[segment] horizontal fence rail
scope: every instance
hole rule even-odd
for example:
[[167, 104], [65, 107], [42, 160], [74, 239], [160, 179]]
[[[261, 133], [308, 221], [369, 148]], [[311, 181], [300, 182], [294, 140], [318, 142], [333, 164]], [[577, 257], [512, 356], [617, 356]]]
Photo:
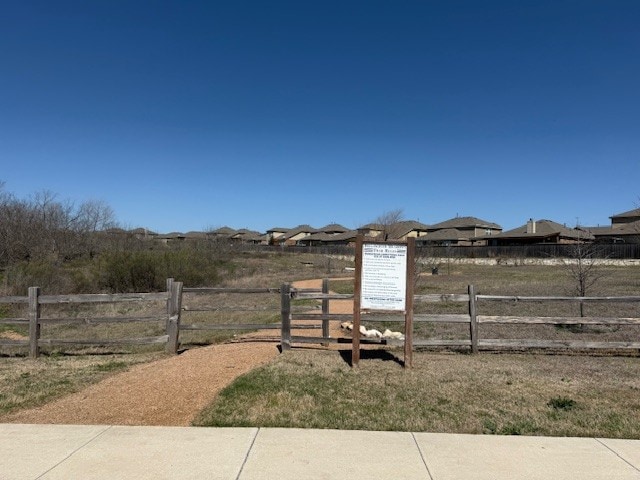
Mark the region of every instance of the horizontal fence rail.
[[[229, 306], [207, 306], [191, 307], [183, 306], [180, 310], [177, 321], [177, 333], [184, 331], [208, 331], [277, 330], [281, 330], [281, 323], [217, 323], [213, 324], [201, 323], [183, 323], [183, 314], [194, 313], [219, 313], [223, 312], [246, 313], [267, 313], [269, 312], [280, 313], [281, 309], [280, 306], [271, 308], [267, 307], [244, 307], [236, 305]], [[280, 294], [282, 288], [246, 288], [224, 287], [209, 287], [195, 288], [189, 287], [183, 289], [183, 294], [194, 294], [200, 296], [212, 296], [230, 294], [253, 295], [266, 294], [273, 295]], [[175, 343], [175, 349], [173, 353], [177, 352], [177, 343]]]
[[[0, 338], [0, 346], [27, 347], [32, 358], [38, 357], [41, 346], [92, 346], [165, 344], [166, 352], [177, 353], [180, 345], [180, 333], [188, 331], [280, 330], [280, 346], [285, 351], [294, 344], [350, 342], [351, 338], [331, 338], [330, 322], [351, 322], [354, 313], [330, 313], [330, 302], [354, 299], [352, 294], [330, 293], [328, 279], [323, 280], [321, 289], [296, 289], [286, 283], [279, 288], [185, 288], [181, 283], [168, 278], [166, 292], [148, 293], [61, 295], [42, 295], [38, 287], [30, 287], [27, 296], [0, 297], [0, 304], [13, 304], [25, 311], [24, 315], [0, 319], [0, 324], [28, 327], [28, 337], [20, 340]], [[606, 305], [627, 304], [640, 305], [640, 296], [617, 296], [589, 297], [499, 295], [476, 294], [474, 285], [469, 285], [466, 293], [414, 295], [414, 304], [420, 313], [414, 313], [414, 328], [427, 324], [447, 329], [446, 324], [466, 332], [459, 338], [437, 338], [433, 335], [413, 339], [414, 347], [454, 347], [469, 348], [473, 354], [480, 350], [515, 349], [640, 350], [640, 338], [633, 338], [634, 327], [640, 327], [640, 317], [631, 316], [636, 310], [626, 306], [626, 315], [614, 316], [598, 307], [605, 315], [580, 316], [564, 315], [528, 315], [516, 313], [520, 304], [581, 304]], [[165, 330], [162, 335], [130, 338], [69, 339], [41, 337], [41, 327], [49, 325], [91, 325], [141, 323], [162, 322]], [[492, 329], [483, 332], [482, 326], [495, 326], [507, 329], [537, 325], [551, 325], [562, 329], [601, 326], [614, 330], [619, 327], [631, 328], [626, 338], [618, 339], [612, 334], [605, 342], [596, 339], [510, 338], [490, 338]], [[152, 302], [161, 307], [162, 313], [155, 315], [127, 315], [109, 316], [85, 313], [77, 316], [42, 316], [42, 307], [54, 305], [87, 305], [141, 303]], [[234, 312], [254, 317], [245, 322], [233, 323], [190, 320], [190, 314], [225, 314]], [[199, 297], [229, 295], [227, 304], [183, 306], [185, 295]], [[404, 323], [404, 316], [398, 313], [362, 313], [363, 322]], [[438, 303], [456, 303], [465, 305], [466, 313], [439, 313], [436, 307]], [[278, 318], [272, 322], [257, 322], [254, 316], [271, 312]], [[399, 344], [397, 339], [362, 339], [363, 343]], [[254, 295], [259, 300], [234, 303], [232, 295], [240, 295], [244, 300]], [[503, 303], [502, 311], [515, 309], [515, 313], [497, 315], [490, 311], [497, 308]], [[271, 307], [261, 300], [260, 295], [274, 296], [275, 300]], [[297, 330], [322, 330], [319, 336], [313, 336]]]
[[86, 315], [74, 317], [42, 317], [42, 306], [48, 305], [83, 304], [110, 304], [152, 302], [164, 304], [170, 299], [171, 294], [176, 292], [141, 293], [57, 295], [42, 295], [39, 287], [29, 287], [27, 296], [0, 297], [0, 304], [28, 305], [27, 316], [18, 318], [6, 318], [0, 319], [0, 324], [15, 325], [26, 325], [29, 329], [28, 339], [18, 340], [0, 338], [0, 345], [16, 347], [20, 346], [29, 347], [29, 357], [38, 358], [41, 346], [95, 346], [118, 345], [145, 345], [165, 343], [169, 340], [169, 335], [150, 336], [131, 338], [70, 339], [54, 338], [41, 338], [41, 330], [43, 325], [84, 325], [119, 324], [145, 322], [167, 322], [166, 317], [162, 315], [120, 316], [90, 316]]
[[[640, 342], [632, 341], [606, 341], [481, 338], [479, 325], [501, 325], [505, 326], [526, 325], [580, 326], [587, 325], [625, 326], [640, 326], [640, 318], [635, 317], [565, 316], [483, 315], [477, 313], [479, 302], [506, 302], [511, 304], [528, 303], [614, 304], [619, 303], [640, 303], [640, 296], [610, 296], [596, 297], [485, 295], [476, 294], [474, 285], [469, 285], [467, 294], [422, 294], [414, 296], [414, 304], [461, 303], [467, 304], [467, 314], [429, 313], [414, 313], [414, 324], [428, 323], [433, 324], [459, 324], [468, 326], [468, 338], [451, 339], [447, 338], [415, 338], [412, 344], [417, 347], [466, 347], [475, 353], [482, 349], [517, 348], [529, 348], [542, 349], [546, 348], [587, 350], [592, 349], [640, 349]], [[283, 309], [283, 315], [290, 310], [290, 299], [312, 299], [326, 301], [352, 299], [353, 294], [336, 294], [314, 290], [292, 290], [289, 296], [282, 301], [288, 303]], [[322, 313], [288, 313], [288, 321], [296, 320], [349, 321], [353, 319], [353, 314], [329, 314], [323, 307]], [[283, 348], [290, 348], [291, 343], [326, 343], [339, 341], [326, 336], [318, 337], [291, 336], [289, 325], [284, 325], [287, 319], [283, 317], [283, 327], [282, 340]], [[399, 314], [363, 313], [363, 321], [393, 323], [404, 323], [404, 316]], [[361, 338], [370, 343], [385, 343], [398, 344], [393, 340], [369, 340]]]

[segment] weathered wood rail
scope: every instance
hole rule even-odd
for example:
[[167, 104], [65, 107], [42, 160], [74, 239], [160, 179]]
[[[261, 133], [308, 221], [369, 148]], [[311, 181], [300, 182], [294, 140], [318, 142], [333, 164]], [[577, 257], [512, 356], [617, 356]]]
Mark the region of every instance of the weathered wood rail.
[[0, 338], [0, 345], [9, 346], [28, 347], [30, 357], [35, 358], [39, 356], [41, 346], [91, 346], [114, 345], [143, 345], [165, 343], [170, 339], [168, 335], [145, 337], [113, 339], [81, 339], [41, 338], [41, 329], [42, 325], [67, 324], [84, 324], [89, 325], [113, 323], [153, 322], [168, 321], [161, 315], [141, 316], [114, 316], [42, 317], [42, 305], [83, 304], [100, 304], [152, 302], [168, 302], [172, 295], [178, 295], [178, 290], [156, 293], [98, 294], [60, 295], [42, 295], [39, 287], [29, 287], [27, 296], [0, 297], [0, 304], [27, 304], [27, 316], [16, 318], [0, 318], [0, 324], [19, 325], [28, 325], [29, 331], [28, 340], [13, 340]]
[[[185, 313], [194, 312], [217, 312], [225, 309], [218, 307], [205, 307], [189, 309], [182, 306], [184, 294], [208, 295], [225, 294], [280, 294], [280, 289], [274, 288], [257, 289], [253, 288], [185, 288], [181, 282], [167, 279], [167, 291], [154, 293], [98, 294], [63, 295], [42, 295], [39, 287], [30, 287], [27, 296], [14, 296], [0, 297], [0, 304], [22, 305], [27, 307], [26, 315], [18, 318], [0, 318], [0, 325], [21, 325], [29, 327], [29, 338], [24, 340], [14, 340], [0, 337], [0, 346], [25, 347], [29, 349], [29, 356], [33, 358], [39, 357], [41, 346], [65, 347], [74, 346], [111, 346], [165, 344], [166, 352], [177, 353], [180, 345], [180, 332], [191, 330], [255, 330], [270, 329], [281, 330], [281, 323], [230, 323], [202, 324], [194, 323], [186, 324], [182, 322]], [[80, 339], [77, 338], [41, 338], [42, 325], [74, 325], [121, 324], [135, 322], [155, 322], [164, 324], [165, 334], [151, 337]], [[70, 317], [46, 317], [42, 315], [42, 306], [49, 305], [78, 304], [113, 304], [114, 303], [158, 302], [167, 312], [155, 315], [117, 316], [84, 315]], [[271, 310], [278, 313], [280, 309], [234, 307], [227, 310], [237, 312], [263, 312]]]
[[[634, 325], [640, 326], [640, 318], [636, 317], [523, 316], [505, 315], [478, 315], [478, 306], [480, 302], [500, 302], [521, 303], [532, 302], [605, 303], [640, 303], [640, 296], [619, 296], [613, 297], [517, 296], [481, 295], [476, 294], [474, 285], [469, 285], [467, 294], [430, 294], [414, 296], [414, 305], [425, 303], [458, 302], [467, 304], [467, 314], [415, 313], [413, 318], [414, 326], [421, 323], [444, 324], [468, 324], [468, 338], [447, 339], [443, 338], [413, 338], [413, 347], [468, 347], [473, 354], [481, 350], [489, 350], [505, 348], [561, 349], [584, 350], [596, 349], [607, 350], [640, 350], [640, 335], [637, 341], [598, 341], [529, 339], [481, 338], [479, 326], [484, 325], [553, 325], [557, 326], [578, 325], [604, 325], [611, 326]], [[306, 320], [319, 319], [324, 324], [330, 321], [352, 321], [352, 314], [329, 314], [329, 308], [323, 304], [332, 300], [352, 299], [354, 295], [346, 294], [330, 294], [324, 286], [322, 291], [299, 291], [294, 293], [295, 298], [322, 300], [323, 308], [321, 315], [315, 314], [289, 315], [290, 319]], [[310, 337], [292, 336], [283, 316], [282, 341], [283, 348], [290, 348], [292, 343], [326, 343], [339, 341], [324, 335], [320, 337]], [[404, 323], [404, 316], [384, 314], [363, 315], [363, 321]], [[369, 343], [389, 343], [398, 344], [395, 340], [360, 339]], [[290, 307], [284, 306], [283, 312]], [[291, 302], [284, 298], [282, 302]]]
[[[350, 342], [351, 338], [331, 338], [329, 328], [330, 322], [352, 321], [353, 313], [330, 313], [330, 301], [352, 299], [354, 295], [330, 293], [328, 279], [323, 280], [322, 289], [296, 289], [286, 282], [279, 288], [185, 288], [181, 282], [167, 279], [167, 291], [155, 293], [57, 295], [43, 295], [38, 287], [30, 287], [27, 296], [14, 296], [0, 297], [0, 304], [22, 305], [26, 313], [23, 317], [0, 318], [0, 324], [28, 326], [28, 339], [14, 340], [0, 337], [0, 346], [28, 348], [31, 358], [39, 357], [41, 347], [136, 345], [165, 344], [166, 352], [177, 353], [180, 345], [180, 333], [185, 331], [228, 330], [280, 330], [280, 341], [283, 351], [296, 344]], [[549, 296], [545, 297], [485, 295], [476, 294], [474, 286], [469, 286], [466, 294], [431, 294], [414, 296], [414, 305], [450, 302], [467, 304], [466, 313], [414, 313], [414, 326], [424, 323], [464, 325], [469, 334], [462, 338], [413, 338], [413, 347], [463, 347], [476, 354], [479, 350], [514, 349], [640, 350], [640, 339], [599, 341], [590, 340], [527, 338], [480, 338], [481, 325], [547, 325], [564, 326], [577, 325], [640, 326], [640, 317], [479, 315], [478, 304], [501, 302], [516, 304], [534, 302], [636, 304], [640, 305], [640, 296], [580, 297]], [[126, 338], [72, 339], [62, 338], [41, 338], [42, 325], [90, 325], [135, 323], [137, 322], [162, 322], [166, 331], [163, 335]], [[130, 315], [110, 316], [85, 314], [72, 317], [42, 316], [42, 307], [47, 305], [84, 304], [136, 303], [159, 302], [164, 313], [153, 315]], [[280, 299], [276, 306], [205, 306], [189, 307], [183, 306], [184, 294], [216, 296], [222, 294], [259, 295], [278, 295]], [[278, 321], [258, 323], [187, 322], [191, 312], [245, 312], [250, 315], [266, 312], [278, 313]], [[363, 314], [363, 322], [404, 323], [404, 316], [392, 314]], [[294, 334], [298, 329], [322, 329], [320, 336]], [[398, 345], [398, 340], [372, 339], [361, 338], [362, 343], [386, 343]]]

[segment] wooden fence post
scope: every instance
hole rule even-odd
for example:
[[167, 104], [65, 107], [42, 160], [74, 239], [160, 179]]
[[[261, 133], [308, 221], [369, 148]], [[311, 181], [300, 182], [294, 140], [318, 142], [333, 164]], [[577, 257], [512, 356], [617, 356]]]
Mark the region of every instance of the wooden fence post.
[[167, 318], [166, 325], [165, 327], [168, 332], [169, 326], [169, 318], [171, 317], [173, 309], [172, 304], [172, 296], [171, 294], [172, 290], [172, 286], [174, 282], [174, 278], [167, 278], [166, 282], [167, 300], [166, 304]]
[[478, 328], [476, 308], [477, 307], [476, 302], [477, 301], [475, 292], [475, 288], [472, 284], [468, 286], [469, 304], [470, 330], [471, 352], [475, 354], [478, 353]]
[[291, 288], [290, 284], [282, 284], [281, 289], [281, 351], [288, 350], [291, 348]]
[[179, 343], [179, 335], [181, 315], [182, 294], [183, 286], [183, 282], [172, 282], [169, 303], [171, 310], [169, 313], [167, 333], [168, 337], [166, 349], [167, 353], [177, 354]]
[[414, 299], [415, 275], [415, 238], [408, 236], [407, 241], [406, 279], [405, 322], [404, 364], [404, 368], [413, 368], [413, 331]]
[[[329, 324], [329, 320], [327, 317], [329, 313], [329, 299], [323, 298], [322, 301], [322, 335], [325, 339], [330, 337]], [[328, 296], [329, 292], [329, 280], [325, 278], [322, 282], [322, 293]], [[330, 344], [324, 342], [322, 345], [326, 347]]]
[[29, 354], [30, 358], [37, 358], [39, 355], [39, 348], [38, 341], [40, 337], [40, 305], [39, 301], [40, 291], [40, 287], [29, 287], [28, 291], [29, 303], [28, 309], [29, 325]]

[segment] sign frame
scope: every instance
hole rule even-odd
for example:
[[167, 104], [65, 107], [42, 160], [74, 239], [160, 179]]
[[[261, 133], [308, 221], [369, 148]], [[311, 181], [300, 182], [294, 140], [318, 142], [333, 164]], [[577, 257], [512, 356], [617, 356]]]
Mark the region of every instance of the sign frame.
[[[415, 238], [409, 236], [406, 242], [389, 242], [370, 240], [365, 241], [363, 235], [357, 235], [356, 240], [353, 325], [352, 340], [352, 367], [358, 366], [360, 358], [360, 336], [361, 316], [363, 312], [388, 312], [397, 314], [400, 310], [405, 316], [404, 367], [410, 369], [413, 365], [413, 305], [415, 262]], [[400, 265], [398, 258], [393, 255], [393, 246], [406, 248], [406, 252], [404, 265]], [[363, 283], [367, 294], [385, 294], [378, 298], [363, 298]], [[398, 276], [404, 276], [404, 292], [399, 292], [399, 282], [402, 283]], [[402, 309], [398, 308], [399, 295], [404, 297], [404, 304]], [[367, 246], [368, 262], [365, 266], [365, 246]], [[383, 308], [390, 304], [393, 308]], [[366, 276], [363, 280], [363, 272]]]

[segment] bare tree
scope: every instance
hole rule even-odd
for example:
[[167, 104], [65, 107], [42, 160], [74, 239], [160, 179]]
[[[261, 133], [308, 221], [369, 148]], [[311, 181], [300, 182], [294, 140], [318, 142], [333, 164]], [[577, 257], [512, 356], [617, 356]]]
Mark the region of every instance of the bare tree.
[[98, 232], [114, 224], [113, 213], [109, 206], [99, 201], [88, 201], [77, 207], [71, 202], [57, 200], [56, 195], [49, 191], [38, 192], [27, 199], [19, 199], [5, 191], [0, 182], [0, 266], [4, 266], [17, 262], [36, 260], [62, 260], [84, 256], [91, 256], [95, 251]]
[[389, 211], [385, 212], [378, 216], [374, 222], [381, 230], [381, 240], [387, 241], [391, 237], [393, 230], [394, 226], [403, 220], [404, 216], [402, 208]]
[[[570, 247], [569, 258], [563, 260], [563, 263], [574, 286], [574, 293], [579, 297], [585, 297], [597, 283], [605, 274], [601, 267], [602, 263], [601, 259], [601, 255], [596, 245], [591, 242], [586, 241], [583, 237], [579, 236], [578, 241]], [[584, 304], [580, 301], [580, 316], [584, 317]]]

